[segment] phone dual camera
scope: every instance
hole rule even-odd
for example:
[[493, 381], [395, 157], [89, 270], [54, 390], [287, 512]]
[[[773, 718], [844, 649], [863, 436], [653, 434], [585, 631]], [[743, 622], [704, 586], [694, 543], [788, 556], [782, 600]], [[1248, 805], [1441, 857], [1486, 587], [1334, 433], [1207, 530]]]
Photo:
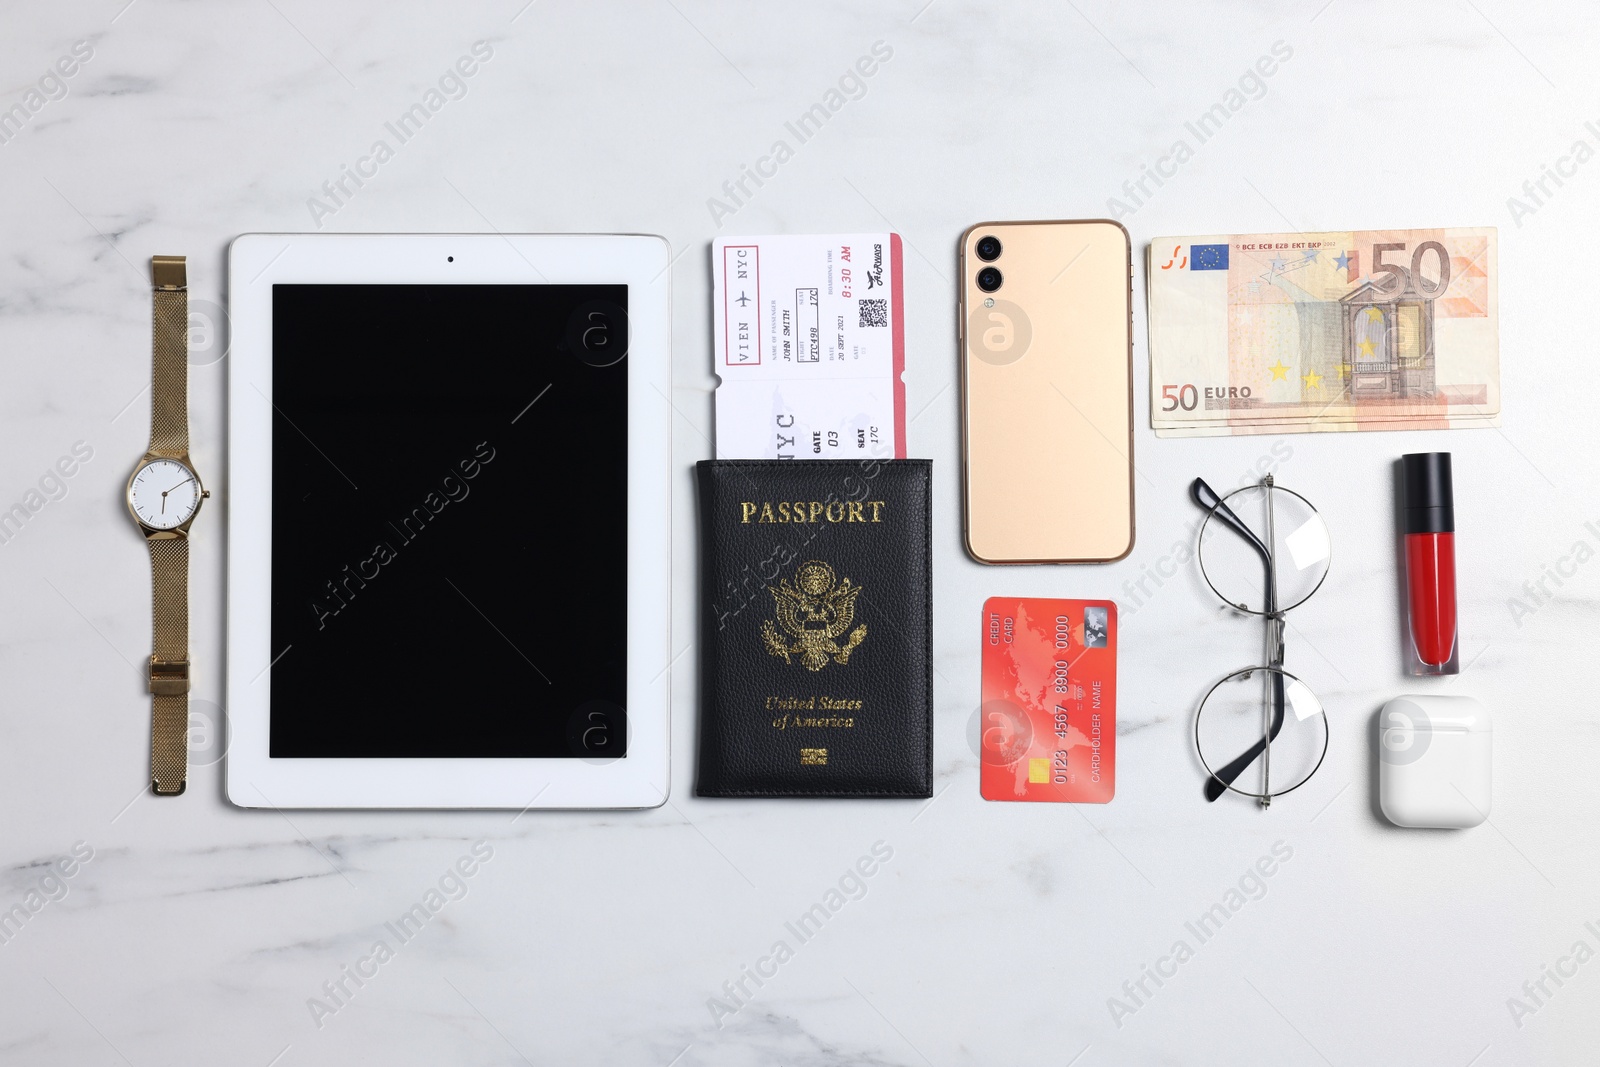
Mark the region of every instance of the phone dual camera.
[[[984, 235], [974, 244], [974, 251], [978, 258], [985, 263], [992, 263], [1001, 255], [1002, 245], [999, 239], [993, 235]], [[976, 279], [977, 288], [986, 293], [992, 293], [998, 290], [1003, 283], [1003, 276], [999, 269], [993, 266], [988, 266], [979, 270]]]

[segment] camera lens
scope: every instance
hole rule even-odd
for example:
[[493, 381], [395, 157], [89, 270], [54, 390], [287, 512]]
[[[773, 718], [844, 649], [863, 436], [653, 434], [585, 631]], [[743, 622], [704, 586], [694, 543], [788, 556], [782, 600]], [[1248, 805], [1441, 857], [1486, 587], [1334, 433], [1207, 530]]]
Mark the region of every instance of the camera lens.
[[986, 262], [991, 262], [999, 257], [1003, 248], [998, 238], [992, 235], [986, 235], [979, 239], [975, 246], [975, 252], [978, 258]]
[[1001, 286], [1003, 278], [1000, 271], [993, 267], [987, 267], [978, 272], [976, 279], [979, 289], [987, 293], [992, 293], [998, 290]]

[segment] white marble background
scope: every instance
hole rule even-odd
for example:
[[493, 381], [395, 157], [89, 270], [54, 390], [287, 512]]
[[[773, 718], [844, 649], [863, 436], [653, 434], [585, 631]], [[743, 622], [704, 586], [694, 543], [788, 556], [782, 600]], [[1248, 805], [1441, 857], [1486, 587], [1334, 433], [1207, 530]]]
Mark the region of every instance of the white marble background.
[[[610, 1064], [1516, 1064], [1592, 1062], [1600, 1027], [1600, 963], [1571, 961], [1533, 1013], [1514, 1018], [1507, 1001], [1600, 929], [1600, 732], [1587, 679], [1600, 635], [1600, 531], [1594, 319], [1600, 163], [1586, 159], [1535, 205], [1521, 189], [1600, 130], [1594, 7], [1485, 0], [996, 4], [957, 0], [771, 5], [652, 0], [622, 5], [516, 0], [457, 5], [95, 0], [0, 10], [0, 108], [11, 107], [79, 40], [94, 54], [0, 151], [0, 507], [21, 500], [77, 441], [94, 454], [0, 551], [0, 907], [42, 886], [54, 896], [0, 950], [0, 1059], [33, 1064], [605, 1063]], [[936, 798], [928, 803], [707, 803], [691, 796], [696, 676], [692, 598], [675, 603], [675, 786], [670, 804], [642, 814], [249, 813], [222, 800], [219, 766], [200, 767], [181, 801], [143, 797], [150, 711], [137, 666], [149, 652], [148, 560], [121, 502], [124, 480], [147, 439], [149, 255], [186, 252], [196, 299], [225, 302], [224, 246], [238, 232], [314, 229], [307, 202], [479, 39], [493, 60], [324, 227], [354, 231], [647, 231], [675, 245], [677, 589], [694, 589], [688, 467], [710, 449], [706, 242], [719, 233], [895, 229], [905, 237], [911, 447], [937, 461]], [[1093, 216], [1279, 40], [1294, 52], [1254, 99], [1126, 221], [1137, 244], [1170, 233], [1489, 224], [1500, 226], [1504, 430], [1283, 438], [1279, 477], [1323, 506], [1337, 543], [1334, 577], [1294, 621], [1289, 660], [1332, 705], [1333, 752], [1314, 782], [1270, 811], [1203, 802], [1186, 738], [1193, 702], [1216, 675], [1254, 655], [1255, 632], [1219, 618], [1188, 571], [1123, 620], [1118, 795], [1109, 807], [998, 806], [979, 799], [974, 748], [980, 602], [993, 593], [1116, 597], [1183, 538], [1192, 476], [1233, 484], [1276, 444], [1271, 438], [1159, 441], [1138, 430], [1138, 550], [1115, 567], [983, 569], [960, 549], [953, 269], [957, 233], [978, 219]], [[1474, 693], [1498, 716], [1492, 823], [1460, 833], [1397, 831], [1374, 814], [1372, 715], [1386, 697], [1410, 690]], [[1465, 674], [1428, 686], [1401, 677], [1388, 468], [1403, 450], [1456, 453]], [[197, 525], [193, 591], [198, 710], [221, 701], [226, 361], [211, 352], [192, 373], [195, 458], [218, 493]], [[719, 231], [706, 203], [879, 40], [893, 59]], [[1293, 858], [1119, 1028], [1106, 1005], [1279, 840]], [[359, 960], [481, 838], [494, 852], [448, 905], [333, 1014], [315, 1019], [307, 1001]], [[784, 929], [880, 840], [894, 854], [808, 944]], [[707, 1004], [783, 938], [797, 951], [719, 1028]], [[1509, 602], [1558, 563], [1570, 573], [1520, 619]], [[47, 866], [81, 841], [93, 858], [57, 882]], [[1137, 380], [1146, 382], [1141, 298]]]

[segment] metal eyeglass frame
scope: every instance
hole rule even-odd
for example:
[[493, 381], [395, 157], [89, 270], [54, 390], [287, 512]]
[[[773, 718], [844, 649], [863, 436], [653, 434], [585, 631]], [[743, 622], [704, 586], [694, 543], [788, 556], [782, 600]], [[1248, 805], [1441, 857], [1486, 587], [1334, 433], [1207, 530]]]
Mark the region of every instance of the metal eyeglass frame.
[[[1319, 710], [1323, 731], [1322, 749], [1312, 770], [1289, 788], [1274, 792], [1271, 785], [1271, 742], [1281, 733], [1285, 720], [1285, 678], [1304, 686], [1300, 679], [1284, 669], [1284, 613], [1304, 603], [1321, 588], [1331, 567], [1331, 544], [1327, 566], [1315, 586], [1295, 603], [1279, 607], [1273, 494], [1280, 491], [1294, 497], [1320, 518], [1320, 513], [1303, 495], [1278, 485], [1269, 473], [1259, 481], [1220, 496], [1200, 477], [1191, 484], [1191, 494], [1196, 504], [1208, 511], [1199, 531], [1196, 557], [1206, 584], [1229, 607], [1244, 614], [1258, 616], [1266, 620], [1266, 666], [1241, 668], [1222, 677], [1207, 692], [1195, 714], [1194, 741], [1197, 756], [1209, 775], [1204, 788], [1207, 801], [1212, 803], [1228, 791], [1257, 800], [1262, 808], [1269, 807], [1273, 798], [1294, 791], [1313, 777], [1327, 755], [1329, 730], [1325, 712]], [[1271, 673], [1271, 699], [1263, 699], [1263, 737], [1222, 768], [1213, 768], [1207, 761], [1200, 742], [1200, 722], [1211, 696], [1225, 683], [1236, 678], [1248, 678], [1258, 670]], [[1261, 557], [1264, 568], [1264, 608], [1260, 611], [1230, 600], [1218, 588], [1205, 568], [1204, 549], [1207, 529], [1213, 518], [1242, 538]], [[1226, 503], [1236, 495], [1253, 490], [1265, 490], [1267, 535], [1264, 542]], [[1252, 792], [1235, 786], [1236, 779], [1258, 758], [1263, 758], [1263, 781], [1261, 792]]]

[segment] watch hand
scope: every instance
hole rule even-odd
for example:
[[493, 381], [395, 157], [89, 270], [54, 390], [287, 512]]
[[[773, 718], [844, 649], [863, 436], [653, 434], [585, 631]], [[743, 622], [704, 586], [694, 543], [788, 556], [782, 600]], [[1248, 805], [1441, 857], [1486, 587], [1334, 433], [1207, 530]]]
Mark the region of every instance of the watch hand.
[[164, 514], [166, 499], [169, 493], [175, 491], [183, 485], [195, 480], [192, 475], [178, 482], [168, 490], [161, 493], [162, 499], [162, 514]]

